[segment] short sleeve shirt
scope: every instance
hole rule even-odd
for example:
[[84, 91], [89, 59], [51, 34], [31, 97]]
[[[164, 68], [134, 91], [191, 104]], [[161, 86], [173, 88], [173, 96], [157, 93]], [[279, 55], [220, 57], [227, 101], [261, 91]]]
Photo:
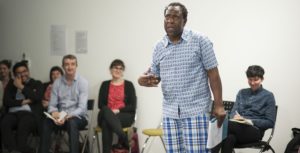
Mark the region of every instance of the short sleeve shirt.
[[178, 43], [174, 44], [166, 36], [155, 45], [151, 67], [151, 73], [153, 73], [161, 78], [161, 84], [163, 95], [163, 113], [164, 117], [176, 118], [186, 118], [198, 115], [201, 113], [208, 113], [211, 102], [211, 96], [208, 81], [207, 70], [215, 68], [218, 64], [214, 52], [212, 43], [208, 38], [190, 30], [184, 29], [181, 39]]

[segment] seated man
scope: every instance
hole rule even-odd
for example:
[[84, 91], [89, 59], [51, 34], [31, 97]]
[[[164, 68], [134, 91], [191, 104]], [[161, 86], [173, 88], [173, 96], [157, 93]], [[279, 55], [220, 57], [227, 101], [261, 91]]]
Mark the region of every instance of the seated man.
[[[67, 55], [63, 57], [62, 66], [65, 72], [65, 75], [55, 80], [52, 89], [51, 96], [48, 108], [48, 113], [50, 113], [54, 120], [48, 118], [44, 120], [43, 127], [39, 151], [41, 153], [49, 153], [51, 133], [56, 129], [61, 129], [66, 130], [69, 136], [70, 149], [70, 153], [79, 153], [79, 130], [84, 128], [87, 124], [87, 110], [88, 88], [88, 82], [81, 76], [76, 72], [77, 64], [77, 58], [73, 55]], [[66, 112], [67, 114], [63, 119], [59, 119], [62, 112]]]
[[[13, 71], [15, 78], [14, 80], [9, 81], [5, 89], [3, 102], [8, 111], [8, 113], [4, 115], [1, 126], [3, 126], [1, 130], [3, 143], [5, 147], [9, 151], [16, 150], [22, 152], [34, 152], [34, 149], [30, 148], [27, 144], [27, 139], [30, 133], [37, 129], [40, 120], [42, 115], [42, 107], [41, 103], [43, 95], [43, 87], [41, 82], [30, 78], [29, 71], [27, 64], [28, 63], [22, 62], [14, 64]], [[13, 131], [16, 131], [15, 135]]]
[[246, 72], [247, 77], [250, 88], [240, 90], [236, 97], [236, 101], [231, 111], [230, 118], [241, 121], [242, 120], [248, 120], [252, 125], [229, 121], [228, 126], [228, 137], [219, 145], [213, 149], [212, 148], [212, 153], [217, 153], [222, 147], [222, 153], [230, 153], [233, 151], [235, 144], [242, 144], [254, 142], [261, 140], [263, 136], [266, 129], [274, 127], [275, 121], [276, 110], [275, 105], [275, 100], [273, 94], [269, 91], [263, 88], [261, 84], [264, 78], [264, 70], [262, 67], [255, 65], [249, 66]]

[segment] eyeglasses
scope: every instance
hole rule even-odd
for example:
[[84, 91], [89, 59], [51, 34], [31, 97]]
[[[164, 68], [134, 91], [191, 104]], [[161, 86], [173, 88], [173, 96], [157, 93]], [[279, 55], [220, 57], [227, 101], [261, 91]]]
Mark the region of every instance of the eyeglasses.
[[29, 70], [24, 70], [20, 72], [15, 72], [16, 76], [19, 76], [27, 73], [28, 71]]
[[123, 71], [125, 69], [122, 67], [114, 67], [111, 69]]

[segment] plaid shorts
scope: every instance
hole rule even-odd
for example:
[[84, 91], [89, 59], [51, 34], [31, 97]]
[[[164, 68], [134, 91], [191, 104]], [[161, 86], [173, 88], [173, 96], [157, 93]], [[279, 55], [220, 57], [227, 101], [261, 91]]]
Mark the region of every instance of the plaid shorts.
[[210, 150], [206, 148], [208, 132], [209, 115], [204, 113], [194, 117], [179, 119], [174, 119], [165, 117], [164, 116], [163, 121], [164, 141], [166, 146], [167, 152], [168, 153], [210, 153]]

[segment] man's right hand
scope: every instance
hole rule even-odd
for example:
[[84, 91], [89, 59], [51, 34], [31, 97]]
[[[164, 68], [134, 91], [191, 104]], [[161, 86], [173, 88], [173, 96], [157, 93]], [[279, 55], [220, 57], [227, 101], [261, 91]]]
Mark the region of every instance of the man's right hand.
[[56, 111], [57, 112], [52, 112], [51, 114], [54, 119], [58, 120], [60, 116], [60, 113]]
[[139, 77], [138, 82], [141, 86], [152, 87], [157, 87], [158, 83], [159, 85], [160, 79], [160, 78], [154, 75], [149, 74], [147, 75], [143, 75]]
[[217, 118], [218, 122], [218, 126], [219, 128], [221, 127], [224, 120], [226, 116], [226, 111], [225, 113], [224, 106], [222, 105], [215, 105], [214, 111], [213, 113], [216, 118]]

